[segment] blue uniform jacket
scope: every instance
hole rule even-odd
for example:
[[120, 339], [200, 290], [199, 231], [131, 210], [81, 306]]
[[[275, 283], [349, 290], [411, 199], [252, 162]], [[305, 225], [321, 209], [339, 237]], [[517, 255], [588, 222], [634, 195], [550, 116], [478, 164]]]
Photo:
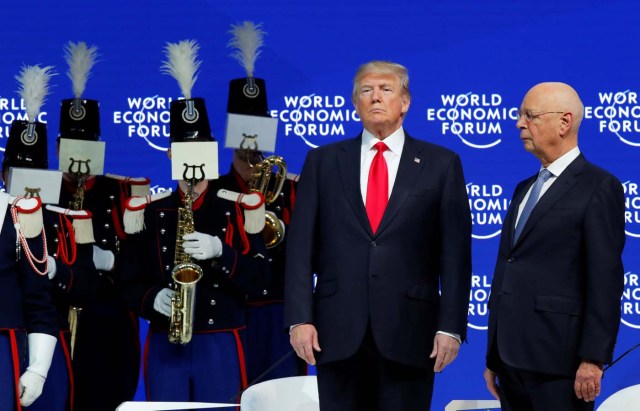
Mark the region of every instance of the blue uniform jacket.
[[[216, 193], [221, 187], [219, 180], [211, 180], [202, 198], [195, 202], [193, 214], [196, 231], [219, 237], [223, 244], [222, 257], [201, 261], [193, 260], [204, 270], [204, 277], [197, 283], [194, 322], [194, 332], [214, 332], [243, 327], [245, 323], [244, 306], [247, 292], [261, 290], [268, 283], [270, 274], [264, 242], [260, 236], [249, 236], [250, 250], [244, 255], [237, 224], [235, 203], [217, 197]], [[174, 264], [177, 227], [177, 209], [182, 206], [182, 195], [176, 190], [168, 197], [148, 205], [144, 215], [145, 228], [141, 233], [129, 236], [123, 251], [123, 264], [121, 272], [126, 283], [124, 294], [131, 308], [139, 315], [150, 321], [151, 330], [168, 330], [169, 318], [153, 310], [154, 299], [160, 290], [173, 285], [171, 274]], [[225, 243], [225, 238], [229, 229], [234, 231], [232, 246]]]

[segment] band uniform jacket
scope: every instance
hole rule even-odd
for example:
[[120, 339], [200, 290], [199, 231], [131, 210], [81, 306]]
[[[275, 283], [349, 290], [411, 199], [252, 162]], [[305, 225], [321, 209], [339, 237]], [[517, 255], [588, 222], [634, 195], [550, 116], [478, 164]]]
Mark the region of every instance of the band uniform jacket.
[[[47, 275], [41, 275], [35, 272], [29, 263], [22, 245], [20, 249], [19, 260], [16, 255], [16, 234], [10, 212], [8, 210], [3, 217], [4, 221], [0, 235], [0, 334], [4, 330], [19, 330], [31, 333], [42, 333], [57, 336], [58, 328], [56, 321], [56, 310], [52, 300], [52, 288]], [[41, 259], [44, 253], [42, 235], [26, 240], [36, 258]], [[45, 265], [34, 262], [39, 271], [44, 271]]]
[[[434, 366], [430, 356], [437, 330], [458, 334], [465, 340], [471, 273], [471, 219], [461, 162], [456, 154], [442, 147], [412, 138], [407, 133], [394, 186], [377, 232], [372, 234], [360, 188], [361, 137], [323, 146], [309, 152], [301, 173], [293, 216], [288, 235], [285, 283], [285, 324], [311, 323], [316, 326], [322, 351], [315, 354], [319, 364], [349, 358], [360, 346], [369, 322], [375, 343], [384, 357], [395, 362], [426, 368]], [[313, 289], [313, 273], [317, 273], [317, 286]]]
[[73, 219], [43, 207], [43, 215], [49, 255], [56, 259], [56, 276], [51, 280], [54, 294], [54, 300], [58, 313], [58, 323], [61, 330], [69, 330], [68, 316], [70, 306], [82, 308], [87, 307], [98, 300], [113, 287], [113, 282], [106, 276], [102, 275], [95, 267], [93, 260], [93, 244], [72, 244], [71, 241], [75, 239], [70, 233], [74, 228], [67, 225], [72, 223]]
[[623, 288], [624, 276], [621, 255], [625, 241], [624, 222], [625, 205], [622, 185], [616, 178], [606, 171], [588, 162], [581, 154], [562, 173], [539, 200], [529, 217], [517, 242], [512, 246], [517, 210], [527, 192], [535, 180], [534, 176], [520, 183], [516, 188], [503, 227], [489, 304], [488, 348], [487, 367], [496, 370], [495, 355], [491, 351], [497, 347], [502, 361], [513, 367], [542, 373], [574, 376], [581, 358], [606, 363], [611, 362], [620, 320], [620, 300]]
[[[258, 305], [273, 303], [282, 303], [284, 300], [284, 281], [285, 259], [285, 249], [287, 237], [287, 228], [289, 224], [295, 198], [295, 193], [297, 182], [287, 179], [284, 183], [281, 191], [277, 198], [270, 204], [266, 204], [266, 210], [272, 212], [281, 220], [285, 227], [284, 238], [280, 244], [268, 250], [269, 254], [271, 281], [264, 288], [251, 291], [248, 296], [248, 303]], [[233, 169], [230, 172], [220, 177], [219, 182], [223, 187], [233, 191], [244, 193], [249, 192], [249, 187]]]
[[[205, 192], [194, 203], [193, 215], [195, 231], [219, 237], [223, 246], [222, 257], [206, 260], [191, 260], [203, 269], [203, 278], [196, 284], [196, 303], [194, 313], [194, 332], [215, 332], [241, 328], [245, 326], [245, 312], [244, 307], [247, 292], [256, 289], [262, 289], [269, 280], [269, 270], [266, 251], [261, 236], [249, 235], [250, 247], [245, 255], [240, 239], [235, 203], [218, 197], [216, 193], [221, 186], [217, 180], [211, 180]], [[148, 204], [144, 212], [144, 230], [140, 233], [129, 236], [125, 248], [122, 272], [127, 279], [125, 295], [130, 307], [140, 316], [150, 321], [150, 329], [156, 331], [168, 331], [169, 318], [155, 311], [153, 305], [156, 295], [162, 288], [173, 288], [172, 272], [177, 238], [178, 208], [183, 206], [182, 195], [177, 188], [170, 196]], [[225, 242], [228, 230], [233, 230], [233, 248]]]
[[[131, 313], [122, 297], [123, 284], [119, 272], [121, 261], [121, 247], [126, 237], [122, 226], [123, 204], [130, 194], [123, 183], [115, 179], [100, 175], [91, 176], [86, 182], [82, 209], [92, 212], [92, 222], [95, 245], [114, 254], [115, 265], [112, 271], [95, 270], [85, 284], [88, 288], [73, 290], [73, 287], [84, 287], [76, 276], [81, 272], [76, 268], [73, 277], [62, 277], [52, 279], [56, 294], [69, 297], [69, 302], [83, 308], [78, 318], [77, 335], [74, 351], [74, 407], [78, 410], [90, 409], [94, 411], [111, 410], [123, 401], [132, 400], [135, 395], [139, 377], [140, 349], [138, 319]], [[69, 207], [77, 187], [63, 181], [59, 206]], [[93, 260], [93, 245], [87, 243], [83, 247]]]

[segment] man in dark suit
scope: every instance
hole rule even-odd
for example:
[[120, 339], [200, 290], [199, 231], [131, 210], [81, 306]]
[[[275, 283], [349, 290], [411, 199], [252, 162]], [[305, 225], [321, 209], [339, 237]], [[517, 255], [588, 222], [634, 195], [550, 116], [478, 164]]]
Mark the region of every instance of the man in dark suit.
[[[360, 67], [354, 79], [353, 102], [365, 129], [356, 138], [320, 147], [308, 153], [302, 172], [288, 239], [285, 281], [285, 324], [291, 326], [291, 343], [298, 355], [310, 364], [317, 364], [317, 369], [321, 409], [333, 411], [374, 410], [425, 410], [430, 406], [434, 375], [456, 358], [461, 340], [465, 340], [471, 269], [470, 243], [471, 221], [460, 158], [447, 149], [411, 138], [401, 126], [410, 104], [407, 69], [397, 64], [375, 60]], [[315, 291], [313, 285], [314, 273], [318, 276]]]
[[624, 199], [622, 184], [610, 173], [588, 162], [580, 152], [577, 143], [578, 131], [583, 115], [583, 105], [574, 89], [564, 83], [541, 83], [529, 90], [522, 103], [517, 123], [525, 148], [541, 161], [541, 172], [517, 185], [504, 223], [491, 293], [488, 335], [487, 367], [485, 377], [489, 391], [502, 402], [502, 410], [592, 410], [595, 398], [600, 392], [603, 364], [611, 362], [620, 320], [620, 301], [624, 279], [621, 256], [625, 240], [624, 225]]

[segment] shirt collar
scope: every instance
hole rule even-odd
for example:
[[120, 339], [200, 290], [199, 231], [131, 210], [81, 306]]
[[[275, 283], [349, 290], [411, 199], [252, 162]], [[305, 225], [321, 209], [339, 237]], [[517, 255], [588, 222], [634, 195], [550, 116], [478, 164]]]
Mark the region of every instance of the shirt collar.
[[580, 151], [578, 145], [556, 160], [546, 168], [556, 177], [560, 176], [561, 173], [568, 167], [570, 163], [574, 160], [580, 155]]
[[[389, 150], [396, 155], [400, 155], [405, 139], [405, 135], [402, 125], [397, 130], [383, 140], [382, 141], [386, 144]], [[364, 151], [371, 150], [375, 144], [381, 141], [377, 138], [371, 133], [365, 129], [363, 129], [362, 136], [362, 147]]]

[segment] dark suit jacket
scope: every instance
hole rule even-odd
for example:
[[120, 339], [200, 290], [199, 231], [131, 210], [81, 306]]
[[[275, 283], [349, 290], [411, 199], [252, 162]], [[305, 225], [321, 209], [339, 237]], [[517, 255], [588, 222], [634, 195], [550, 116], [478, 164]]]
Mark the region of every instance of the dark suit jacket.
[[[350, 357], [359, 349], [369, 321], [376, 344], [383, 356], [397, 362], [426, 368], [433, 366], [429, 356], [437, 330], [460, 334], [465, 339], [471, 269], [470, 241], [471, 220], [461, 163], [458, 155], [444, 148], [406, 136], [397, 175], [387, 208], [375, 236], [371, 231], [360, 189], [361, 137], [320, 147], [308, 153], [301, 175], [295, 208], [288, 234], [285, 286], [285, 324], [311, 323], [316, 326], [322, 351], [315, 356], [320, 364]], [[317, 287], [313, 290], [313, 273], [317, 273]]]
[[488, 335], [488, 368], [496, 370], [492, 349], [496, 343], [502, 360], [513, 367], [550, 374], [574, 376], [581, 358], [607, 363], [611, 361], [620, 319], [620, 299], [623, 288], [624, 276], [621, 255], [625, 241], [624, 224], [624, 198], [622, 184], [608, 172], [588, 162], [581, 154], [564, 171], [541, 198], [531, 214], [517, 242], [511, 247], [518, 207], [536, 177], [532, 177], [520, 183], [516, 189], [504, 223], [489, 304], [490, 311]]

